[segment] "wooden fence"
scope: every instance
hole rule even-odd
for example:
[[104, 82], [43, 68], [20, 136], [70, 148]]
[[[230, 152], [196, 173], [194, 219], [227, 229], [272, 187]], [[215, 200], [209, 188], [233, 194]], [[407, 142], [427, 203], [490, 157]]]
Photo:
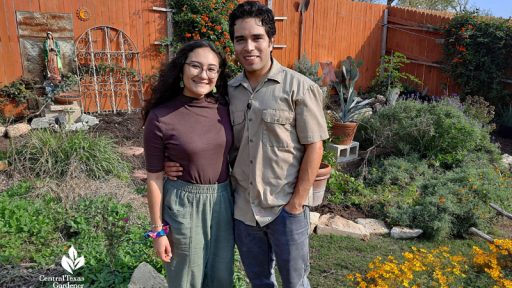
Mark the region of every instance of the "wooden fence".
[[[105, 25], [112, 26], [125, 32], [128, 37], [132, 40], [140, 53], [140, 68], [143, 75], [154, 73], [160, 66], [166, 55], [159, 52], [159, 46], [153, 43], [167, 36], [167, 17], [165, 12], [153, 10], [153, 7], [166, 7], [166, 0], [75, 0], [71, 1], [57, 0], [2, 0], [0, 4], [0, 53], [2, 60], [0, 67], [0, 86], [17, 79], [23, 75], [23, 65], [20, 52], [20, 43], [17, 28], [16, 11], [27, 11], [45, 13], [69, 13], [73, 16], [72, 26], [75, 40], [88, 29], [96, 26]], [[89, 21], [80, 21], [76, 15], [78, 8], [86, 7], [90, 14]], [[48, 32], [54, 27], [42, 27]]]
[[[349, 0], [311, 0], [309, 8], [303, 15], [302, 28], [302, 41], [300, 41], [301, 25], [298, 9], [300, 1], [294, 0], [259, 0], [265, 4], [271, 6], [277, 19], [277, 32], [273, 54], [283, 65], [291, 67], [304, 51], [312, 61], [326, 62], [331, 61], [338, 67], [340, 61], [350, 56], [363, 61], [359, 88], [366, 88], [375, 77], [382, 53], [401, 52], [414, 62], [405, 66], [404, 71], [411, 73], [423, 82], [423, 89], [428, 87], [428, 95], [440, 95], [456, 92], [456, 88], [451, 79], [443, 73], [440, 61], [443, 55], [442, 44], [442, 35], [436, 28], [448, 23], [452, 15], [447, 14], [356, 2]], [[165, 54], [159, 53], [155, 41], [167, 37], [167, 13], [153, 10], [155, 6], [164, 7], [166, 0], [76, 0], [72, 1], [54, 0], [0, 0], [0, 53], [2, 60], [0, 67], [0, 86], [18, 78], [23, 75], [15, 11], [53, 12], [73, 14], [73, 29], [75, 39], [89, 28], [99, 25], [109, 25], [122, 30], [133, 40], [141, 54], [141, 71], [143, 75], [154, 73], [166, 59]], [[81, 7], [87, 7], [91, 13], [90, 21], [79, 21], [74, 14]], [[387, 10], [387, 25], [384, 24]]]

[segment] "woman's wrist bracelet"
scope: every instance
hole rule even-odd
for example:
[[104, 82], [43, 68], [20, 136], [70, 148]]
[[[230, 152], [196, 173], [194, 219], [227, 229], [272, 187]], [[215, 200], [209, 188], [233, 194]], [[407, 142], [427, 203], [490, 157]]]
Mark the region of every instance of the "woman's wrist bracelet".
[[144, 236], [146, 239], [153, 238], [151, 239], [156, 239], [160, 237], [165, 236], [169, 231], [169, 225], [165, 225], [167, 226], [162, 226], [162, 228], [160, 231], [156, 232], [155, 232], [151, 230], [145, 233]]
[[152, 223], [151, 228], [156, 228], [165, 226], [162, 224], [153, 224]]

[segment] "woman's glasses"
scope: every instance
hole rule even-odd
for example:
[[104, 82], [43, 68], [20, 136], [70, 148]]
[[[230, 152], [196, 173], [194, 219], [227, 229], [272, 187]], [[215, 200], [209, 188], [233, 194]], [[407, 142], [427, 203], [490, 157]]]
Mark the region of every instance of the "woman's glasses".
[[214, 66], [210, 66], [206, 67], [206, 69], [200, 64], [196, 62], [185, 62], [185, 64], [189, 66], [191, 71], [194, 76], [200, 75], [205, 69], [206, 71], [206, 75], [210, 78], [214, 78], [218, 76], [219, 72], [220, 71], [218, 67]]

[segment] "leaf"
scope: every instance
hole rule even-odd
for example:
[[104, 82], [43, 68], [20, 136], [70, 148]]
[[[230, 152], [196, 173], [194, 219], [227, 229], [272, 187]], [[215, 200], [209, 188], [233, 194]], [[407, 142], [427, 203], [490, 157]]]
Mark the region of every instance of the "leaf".
[[83, 256], [79, 257], [79, 258], [75, 260], [75, 270], [81, 267], [85, 264], [85, 260]]
[[68, 250], [68, 254], [69, 254], [71, 260], [73, 261], [77, 258], [78, 254], [77, 256], [77, 252], [74, 247], [75, 246], [70, 246], [72, 247]]
[[73, 274], [73, 261], [65, 256], [63, 256], [61, 262], [62, 267], [67, 271], [72, 274]]

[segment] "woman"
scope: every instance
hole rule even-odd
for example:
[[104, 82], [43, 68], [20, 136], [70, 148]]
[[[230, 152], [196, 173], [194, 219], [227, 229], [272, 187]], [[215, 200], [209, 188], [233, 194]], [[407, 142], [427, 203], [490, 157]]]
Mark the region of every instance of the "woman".
[[[233, 237], [233, 203], [230, 189], [227, 157], [232, 141], [232, 132], [226, 98], [227, 84], [225, 73], [226, 62], [224, 56], [209, 42], [199, 40], [185, 44], [177, 53], [175, 58], [161, 71], [151, 99], [144, 109], [144, 142], [147, 174], [148, 201], [152, 230], [145, 234], [153, 239], [153, 245], [159, 258], [165, 262], [168, 287], [232, 287], [234, 242]], [[178, 162], [184, 169], [184, 173], [175, 181], [163, 180], [164, 161]]]

